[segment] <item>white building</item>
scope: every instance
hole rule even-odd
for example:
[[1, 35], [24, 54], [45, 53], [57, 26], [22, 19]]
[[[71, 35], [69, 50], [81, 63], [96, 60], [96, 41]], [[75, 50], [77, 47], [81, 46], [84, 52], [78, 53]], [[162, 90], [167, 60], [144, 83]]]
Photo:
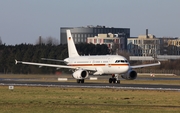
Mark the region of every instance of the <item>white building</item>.
[[115, 52], [117, 50], [125, 50], [126, 44], [125, 37], [118, 37], [118, 34], [115, 34], [110, 33], [106, 34], [98, 34], [98, 36], [92, 37], [88, 37], [87, 39], [87, 43], [91, 43], [96, 45], [97, 44], [107, 44], [107, 45], [109, 49], [114, 51]]
[[129, 53], [134, 56], [151, 56], [155, 57], [160, 54], [160, 40], [154, 37], [156, 36], [149, 34], [147, 35], [141, 35], [137, 37], [132, 38], [128, 38], [127, 48]]

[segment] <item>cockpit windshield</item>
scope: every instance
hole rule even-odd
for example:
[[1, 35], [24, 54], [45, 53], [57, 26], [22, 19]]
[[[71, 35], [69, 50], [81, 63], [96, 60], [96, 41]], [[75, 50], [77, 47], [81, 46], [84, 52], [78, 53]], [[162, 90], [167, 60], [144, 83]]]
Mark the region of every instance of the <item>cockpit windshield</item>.
[[126, 60], [116, 60], [115, 63], [128, 63], [128, 61]]

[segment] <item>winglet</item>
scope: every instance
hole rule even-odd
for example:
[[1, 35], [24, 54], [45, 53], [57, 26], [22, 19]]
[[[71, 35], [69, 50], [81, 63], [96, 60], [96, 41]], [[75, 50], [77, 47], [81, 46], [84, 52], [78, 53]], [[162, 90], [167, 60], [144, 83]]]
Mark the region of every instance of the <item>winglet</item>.
[[160, 60], [159, 62], [158, 60], [158, 64], [161, 64]]
[[15, 64], [19, 63], [18, 62], [15, 58]]
[[15, 64], [22, 63], [21, 61], [17, 61], [15, 58]]

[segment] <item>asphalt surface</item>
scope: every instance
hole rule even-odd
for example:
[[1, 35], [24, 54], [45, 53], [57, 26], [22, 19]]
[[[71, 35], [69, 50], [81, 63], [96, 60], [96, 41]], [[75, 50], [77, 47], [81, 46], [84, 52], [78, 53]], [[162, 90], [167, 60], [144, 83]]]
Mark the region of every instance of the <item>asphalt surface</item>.
[[138, 89], [155, 90], [171, 90], [180, 91], [180, 85], [170, 85], [154, 84], [116, 84], [112, 83], [112, 84], [107, 83], [93, 82], [88, 82], [90, 81], [83, 83], [76, 83], [76, 81], [72, 82], [63, 81], [59, 82], [60, 81], [55, 82], [45, 81], [37, 81], [18, 79], [0, 79], [0, 85], [10, 85], [17, 86], [15, 85], [24, 86], [40, 86], [57, 87], [75, 87], [92, 88], [109, 88], [126, 89]]

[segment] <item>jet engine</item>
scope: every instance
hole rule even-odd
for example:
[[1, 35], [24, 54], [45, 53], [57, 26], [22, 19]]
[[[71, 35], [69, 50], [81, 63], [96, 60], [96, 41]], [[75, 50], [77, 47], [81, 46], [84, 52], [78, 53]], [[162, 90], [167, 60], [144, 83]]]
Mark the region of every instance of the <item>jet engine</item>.
[[88, 71], [84, 70], [79, 70], [75, 71], [72, 75], [75, 79], [84, 79], [88, 77], [89, 75]]
[[133, 70], [129, 70], [128, 72], [120, 76], [123, 78], [127, 80], [132, 80], [136, 79], [137, 75], [137, 72]]

